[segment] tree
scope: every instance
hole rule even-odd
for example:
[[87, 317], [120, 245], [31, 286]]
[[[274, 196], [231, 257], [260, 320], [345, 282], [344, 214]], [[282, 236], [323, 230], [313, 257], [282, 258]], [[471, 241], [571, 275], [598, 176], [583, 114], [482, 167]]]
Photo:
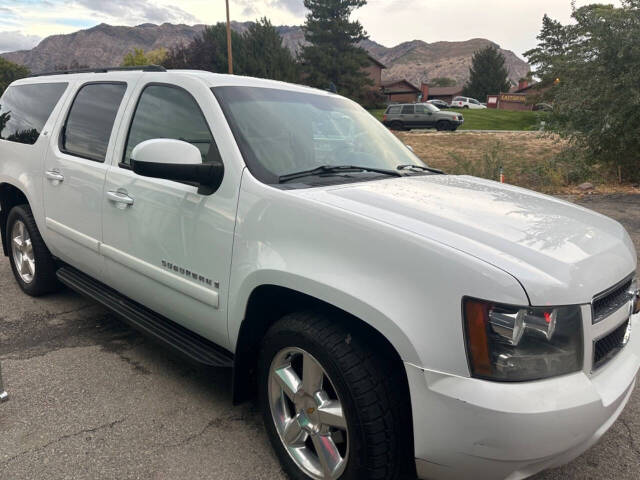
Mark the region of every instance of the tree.
[[[287, 47], [283, 45], [281, 37], [268, 19], [264, 18], [251, 24], [244, 35], [232, 30], [234, 70], [236, 74], [294, 82], [299, 80], [299, 67]], [[226, 26], [222, 23], [208, 27], [188, 45], [182, 45], [172, 48], [162, 63], [166, 68], [187, 68], [198, 69], [220, 73], [227, 73], [228, 67], [226, 40]]]
[[143, 49], [134, 48], [134, 51], [126, 54], [121, 65], [124, 67], [141, 66], [152, 65], [161, 65], [164, 61], [168, 54], [168, 50], [164, 48], [155, 49], [145, 53]]
[[543, 83], [549, 85], [546, 97], [555, 105], [546, 122], [548, 129], [570, 140], [573, 146], [580, 149], [590, 163], [608, 164], [617, 169], [622, 178], [640, 180], [640, 92], [637, 85], [640, 74], [640, 49], [637, 42], [640, 37], [640, 0], [622, 0], [622, 7], [596, 4], [574, 9], [572, 15], [574, 22], [564, 26], [545, 17], [537, 48], [525, 53]]
[[0, 96], [8, 86], [10, 84], [14, 81], [25, 77], [29, 75], [30, 73], [29, 69], [21, 65], [16, 64], [5, 59], [0, 56]]
[[436, 77], [428, 82], [429, 86], [434, 87], [452, 87], [457, 85], [457, 81], [453, 79], [448, 77]]
[[489, 94], [497, 94], [501, 92], [508, 92], [511, 86], [508, 77], [508, 71], [505, 65], [505, 61], [504, 57], [495, 46], [490, 45], [485, 48], [476, 52], [473, 56], [469, 79], [465, 85], [463, 91], [463, 95], [485, 101]]
[[351, 16], [354, 10], [367, 4], [366, 0], [304, 0], [304, 4], [309, 10], [303, 30], [308, 45], [304, 46], [301, 51], [302, 66], [306, 83], [321, 89], [328, 89], [334, 84], [338, 93], [358, 100], [363, 97], [372, 83], [364, 69], [370, 62], [366, 51], [357, 45], [368, 37], [359, 21], [352, 21]]
[[251, 24], [243, 35], [243, 49], [245, 57], [245, 74], [256, 77], [274, 79], [291, 82], [299, 82], [299, 67], [288, 48], [283, 45], [282, 37], [266, 17], [256, 22]]

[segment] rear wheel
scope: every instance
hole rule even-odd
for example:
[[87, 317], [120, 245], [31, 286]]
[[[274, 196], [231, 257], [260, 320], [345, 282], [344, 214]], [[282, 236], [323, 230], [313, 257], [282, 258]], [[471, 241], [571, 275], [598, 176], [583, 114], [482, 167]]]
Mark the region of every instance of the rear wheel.
[[399, 131], [403, 131], [405, 128], [402, 122], [399, 121], [395, 121], [390, 124], [391, 131], [392, 130]]
[[354, 479], [399, 479], [411, 456], [410, 428], [410, 403], [403, 393], [406, 389], [398, 385], [400, 375], [391, 368], [392, 363], [359, 335], [323, 314], [308, 312], [287, 315], [271, 327], [262, 344], [259, 367], [259, 387], [264, 422], [271, 442], [286, 472], [295, 480]]
[[7, 220], [6, 235], [11, 266], [15, 277], [22, 290], [30, 296], [39, 296], [57, 290], [60, 286], [55, 274], [56, 268], [55, 263], [38, 230], [31, 210], [28, 205], [21, 205], [13, 208], [10, 212]]
[[463, 108], [464, 109], [469, 109], [470, 107], [468, 105], [464, 105]]

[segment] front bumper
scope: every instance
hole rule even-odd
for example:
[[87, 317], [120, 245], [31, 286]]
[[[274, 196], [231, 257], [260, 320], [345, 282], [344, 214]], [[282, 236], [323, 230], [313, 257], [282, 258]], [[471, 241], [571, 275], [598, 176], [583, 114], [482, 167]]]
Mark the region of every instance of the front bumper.
[[521, 383], [501, 383], [456, 376], [426, 370], [405, 363], [411, 393], [416, 463], [419, 478], [440, 479], [505, 479], [514, 480], [528, 477], [542, 470], [567, 463], [595, 444], [619, 416], [633, 391], [640, 362], [640, 314], [631, 317], [633, 331], [629, 344], [596, 373], [585, 371], [541, 381]]

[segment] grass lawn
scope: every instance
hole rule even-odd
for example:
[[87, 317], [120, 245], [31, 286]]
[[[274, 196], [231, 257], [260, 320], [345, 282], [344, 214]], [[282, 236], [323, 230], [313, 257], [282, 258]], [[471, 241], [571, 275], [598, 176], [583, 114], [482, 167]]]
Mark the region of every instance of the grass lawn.
[[[459, 130], [502, 130], [525, 131], [537, 130], [539, 120], [545, 113], [526, 111], [511, 111], [492, 109], [475, 110], [465, 109], [451, 109], [446, 111], [460, 112], [464, 116], [465, 122]], [[370, 111], [373, 115], [381, 121], [385, 110], [379, 109]]]

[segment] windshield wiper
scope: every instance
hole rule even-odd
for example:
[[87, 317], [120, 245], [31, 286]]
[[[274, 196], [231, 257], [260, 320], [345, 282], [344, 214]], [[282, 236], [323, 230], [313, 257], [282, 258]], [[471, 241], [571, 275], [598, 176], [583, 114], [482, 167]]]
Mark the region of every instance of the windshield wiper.
[[391, 176], [399, 177], [403, 176], [400, 172], [392, 170], [382, 169], [373, 167], [346, 165], [324, 165], [311, 169], [284, 175], [280, 176], [278, 179], [279, 183], [284, 183], [296, 179], [308, 176], [318, 175], [328, 173], [364, 172], [371, 172], [383, 174]]
[[413, 164], [407, 164], [403, 165], [400, 165], [396, 168], [399, 170], [408, 170], [417, 169], [421, 171], [427, 171], [433, 173], [440, 174], [444, 174], [444, 171], [430, 167]]

